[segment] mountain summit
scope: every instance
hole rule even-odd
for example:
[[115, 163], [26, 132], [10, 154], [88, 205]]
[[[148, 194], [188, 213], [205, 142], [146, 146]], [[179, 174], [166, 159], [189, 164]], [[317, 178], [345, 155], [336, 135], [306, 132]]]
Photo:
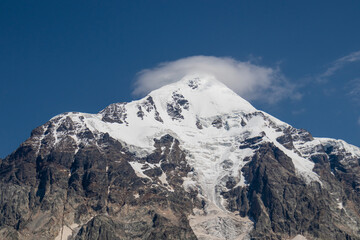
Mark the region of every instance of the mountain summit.
[[163, 87], [150, 93], [142, 99], [128, 103], [113, 103], [97, 114], [71, 112], [58, 115], [43, 125], [33, 130], [30, 138], [5, 159], [0, 161], [0, 182], [2, 197], [0, 201], [0, 236], [5, 239], [227, 239], [360, 239], [360, 149], [340, 140], [313, 137], [306, 130], [296, 129], [264, 112], [260, 111], [209, 74], [187, 75], [178, 82]]

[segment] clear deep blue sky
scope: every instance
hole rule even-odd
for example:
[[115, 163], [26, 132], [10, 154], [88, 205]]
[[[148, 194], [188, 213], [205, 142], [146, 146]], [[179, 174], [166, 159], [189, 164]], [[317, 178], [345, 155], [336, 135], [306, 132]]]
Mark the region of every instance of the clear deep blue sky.
[[308, 129], [313, 135], [343, 139], [355, 145], [360, 146], [360, 54], [360, 1], [276, 1], [202, 1], [198, 0], [140, 1], [135, 0], [121, 1], [66, 1], [27, 1], [0, 0], [0, 7], [0, 157], [4, 157], [12, 152], [29, 136], [32, 129], [44, 123], [56, 114], [69, 111], [77, 111], [95, 113], [113, 102], [129, 101], [134, 98], [131, 94], [136, 73], [146, 68], [151, 68], [162, 62], [196, 55], [227, 56], [243, 61], [254, 59], [262, 66], [279, 67], [288, 80], [297, 85], [302, 96], [300, 100], [285, 99], [275, 104], [252, 102], [254, 106], [296, 127]]

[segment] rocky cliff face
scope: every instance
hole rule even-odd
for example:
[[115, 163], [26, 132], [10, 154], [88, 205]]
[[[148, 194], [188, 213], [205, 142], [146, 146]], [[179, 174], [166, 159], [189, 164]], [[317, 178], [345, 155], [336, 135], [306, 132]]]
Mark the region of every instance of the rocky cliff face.
[[73, 113], [60, 114], [33, 131], [30, 138], [5, 159], [0, 159], [0, 239], [218, 239], [291, 239], [300, 235], [307, 239], [360, 239], [360, 149], [339, 140], [314, 138], [306, 130], [296, 129], [265, 113], [257, 110], [222, 84], [209, 76], [189, 76], [180, 81], [155, 91], [139, 101], [112, 104], [97, 114]]

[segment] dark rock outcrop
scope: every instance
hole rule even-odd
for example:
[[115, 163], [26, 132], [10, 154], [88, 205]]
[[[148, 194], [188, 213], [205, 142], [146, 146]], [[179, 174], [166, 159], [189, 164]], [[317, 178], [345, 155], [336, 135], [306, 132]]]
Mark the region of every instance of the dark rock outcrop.
[[[182, 177], [187, 175], [190, 169], [184, 160], [185, 154], [180, 150], [178, 141], [169, 135], [155, 140], [156, 151], [151, 155], [143, 158], [137, 158], [126, 150], [119, 142], [111, 138], [108, 134], [104, 134], [92, 144], [76, 149], [70, 139], [65, 140], [47, 154], [43, 155], [37, 155], [38, 149], [34, 148], [32, 139], [28, 140], [16, 151], [1, 162], [0, 187], [1, 191], [0, 206], [1, 211], [0, 224], [0, 236], [7, 239], [53, 239], [58, 236], [72, 235], [72, 239], [197, 239], [189, 226], [187, 217], [197, 203], [195, 198], [182, 189]], [[133, 160], [137, 162], [161, 163], [161, 168], [151, 169], [143, 172], [149, 178], [140, 178], [134, 171], [130, 164]], [[162, 185], [158, 178], [165, 172], [169, 186]], [[157, 151], [162, 148], [166, 150], [161, 153]]]
[[[351, 217], [345, 215], [342, 209], [336, 209], [333, 193], [327, 189], [323, 188], [320, 183], [314, 182], [307, 184], [295, 174], [295, 169], [291, 159], [275, 146], [271, 144], [262, 144], [250, 162], [247, 163], [243, 169], [244, 174], [249, 183], [248, 187], [237, 187], [222, 193], [224, 197], [229, 203], [229, 210], [234, 211], [238, 211], [241, 216], [249, 215], [256, 222], [252, 234], [253, 239], [282, 239], [296, 235], [300, 233], [310, 238], [323, 239], [359, 239], [359, 222], [350, 229]], [[327, 184], [332, 184], [336, 191], [342, 195], [342, 201], [349, 201], [349, 204], [356, 205], [358, 202], [359, 195], [347, 194], [346, 193], [332, 175], [332, 179], [321, 178]], [[325, 156], [323, 160], [319, 165], [328, 163], [328, 159]]]

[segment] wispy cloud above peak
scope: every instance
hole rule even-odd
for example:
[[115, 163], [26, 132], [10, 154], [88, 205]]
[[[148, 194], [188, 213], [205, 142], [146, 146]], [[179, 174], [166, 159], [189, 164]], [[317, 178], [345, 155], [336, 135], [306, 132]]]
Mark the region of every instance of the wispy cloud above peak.
[[293, 94], [295, 86], [286, 79], [279, 68], [274, 68], [257, 65], [247, 61], [239, 61], [229, 57], [199, 56], [193, 56], [180, 59], [174, 61], [161, 63], [157, 66], [151, 69], [146, 69], [139, 72], [135, 83], [134, 95], [143, 95], [164, 85], [175, 82], [187, 75], [197, 73], [202, 73], [211, 74], [245, 99], [249, 100], [259, 100], [273, 103], [287, 97], [300, 96], [299, 94]]
[[332, 76], [339, 70], [343, 68], [346, 64], [358, 61], [360, 60], [360, 51], [355, 51], [357, 52], [353, 52], [346, 56], [340, 58], [336, 60], [330, 64], [330, 68], [329, 66], [326, 71], [319, 75], [318, 80], [318, 81], [323, 82], [327, 80], [327, 78], [328, 78]]
[[356, 104], [360, 104], [360, 78], [356, 78], [348, 82], [345, 88], [347, 90], [347, 94]]

